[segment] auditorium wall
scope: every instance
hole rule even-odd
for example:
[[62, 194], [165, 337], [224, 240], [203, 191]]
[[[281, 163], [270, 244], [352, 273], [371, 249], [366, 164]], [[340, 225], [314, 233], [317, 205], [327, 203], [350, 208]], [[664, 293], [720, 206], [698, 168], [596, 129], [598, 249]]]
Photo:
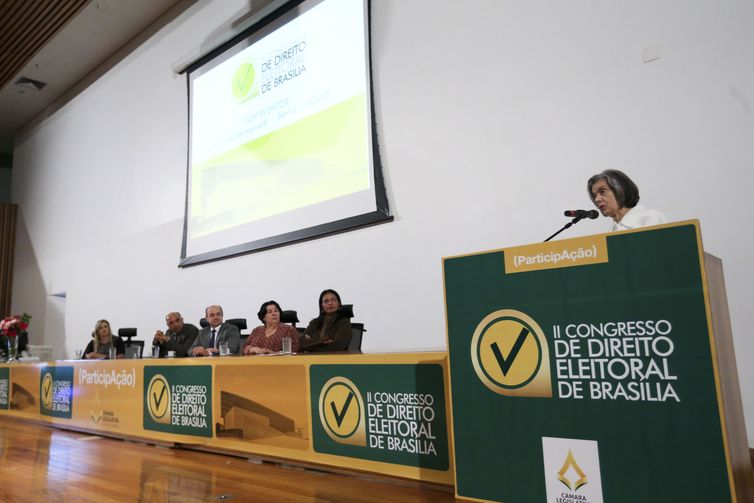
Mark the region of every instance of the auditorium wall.
[[[168, 311], [180, 310], [188, 322], [197, 323], [206, 304], [221, 303], [227, 317], [247, 317], [253, 327], [260, 302], [273, 298], [305, 320], [315, 316], [318, 292], [326, 287], [337, 288], [367, 328], [363, 349], [373, 352], [445, 349], [445, 332], [441, 257], [540, 241], [566, 223], [562, 210], [590, 207], [584, 183], [591, 174], [607, 168], [625, 169], [639, 184], [644, 204], [661, 210], [672, 220], [699, 218], [706, 250], [723, 259], [750, 443], [754, 445], [754, 367], [748, 364], [754, 343], [748, 332], [754, 323], [752, 261], [754, 200], [747, 191], [754, 182], [754, 69], [752, 61], [754, 4], [748, 1], [528, 2], [499, 1], [374, 0], [372, 8], [373, 77], [379, 144], [394, 222], [187, 269], [178, 268], [183, 221], [187, 149], [186, 76], [173, 74], [170, 66], [248, 13], [249, 1], [185, 2], [169, 13], [159, 29], [118, 52], [103, 68], [16, 137], [12, 199], [20, 205], [13, 307], [33, 314], [32, 343], [54, 345], [54, 357], [67, 357], [87, 344], [97, 318], [107, 318], [115, 328], [137, 326], [140, 338], [150, 339]], [[605, 218], [579, 224], [562, 237], [604, 232], [610, 224]]]

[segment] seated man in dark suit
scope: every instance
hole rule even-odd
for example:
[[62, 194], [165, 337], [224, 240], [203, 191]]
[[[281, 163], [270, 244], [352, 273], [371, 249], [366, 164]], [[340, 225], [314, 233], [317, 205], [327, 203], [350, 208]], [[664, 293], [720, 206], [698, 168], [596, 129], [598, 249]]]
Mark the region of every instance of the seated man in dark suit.
[[185, 324], [180, 313], [176, 312], [171, 312], [166, 315], [166, 321], [168, 329], [165, 334], [161, 330], [157, 330], [154, 336], [153, 344], [159, 345], [160, 358], [166, 357], [169, 351], [174, 351], [176, 357], [184, 357], [188, 356], [188, 351], [194, 342], [198, 335], [199, 331], [197, 327], [191, 324]]
[[228, 344], [230, 354], [236, 355], [239, 354], [240, 340], [240, 331], [236, 326], [223, 323], [223, 313], [222, 308], [218, 305], [213, 305], [205, 308], [205, 316], [210, 326], [201, 329], [198, 336], [189, 350], [189, 356], [209, 356], [219, 354], [219, 345], [224, 342]]

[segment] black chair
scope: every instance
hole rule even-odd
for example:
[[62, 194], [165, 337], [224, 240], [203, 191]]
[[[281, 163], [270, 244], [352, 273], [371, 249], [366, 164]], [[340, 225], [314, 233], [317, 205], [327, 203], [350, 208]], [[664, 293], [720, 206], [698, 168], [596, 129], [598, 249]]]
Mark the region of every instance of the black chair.
[[297, 310], [283, 310], [280, 316], [280, 322], [285, 323], [291, 324], [295, 328], [297, 323], [300, 321], [297, 316]]
[[124, 340], [126, 347], [131, 346], [131, 339], [137, 335], [137, 328], [119, 328], [118, 331], [118, 337]]
[[137, 335], [137, 328], [120, 328], [118, 331], [118, 337], [124, 340], [124, 344], [126, 349], [125, 357], [130, 359], [140, 357], [144, 346], [144, 341], [136, 340], [131, 339]]
[[232, 319], [226, 320], [226, 323], [235, 326], [240, 330], [238, 331], [246, 330], [247, 328], [247, 322], [246, 318], [234, 318], [236, 319]]
[[239, 329], [240, 341], [240, 346], [242, 347], [248, 337], [248, 333], [247, 335], [240, 332], [247, 329], [247, 322], [246, 318], [236, 318], [234, 319], [229, 319], [225, 321], [227, 323], [231, 325], [235, 326]]
[[[237, 318], [225, 320], [225, 323], [231, 324], [239, 328], [239, 331], [247, 329], [247, 322], [246, 318]], [[206, 318], [202, 317], [199, 322], [201, 328], [206, 328], [210, 326]]]
[[[347, 352], [356, 353], [361, 353], [362, 334], [366, 331], [363, 323], [351, 323], [352, 337], [346, 350]], [[341, 316], [351, 319], [354, 317], [353, 308], [353, 304], [346, 304], [341, 306], [338, 310]]]
[[363, 334], [366, 330], [363, 323], [351, 323], [352, 337], [346, 352], [353, 353], [361, 353], [362, 337]]

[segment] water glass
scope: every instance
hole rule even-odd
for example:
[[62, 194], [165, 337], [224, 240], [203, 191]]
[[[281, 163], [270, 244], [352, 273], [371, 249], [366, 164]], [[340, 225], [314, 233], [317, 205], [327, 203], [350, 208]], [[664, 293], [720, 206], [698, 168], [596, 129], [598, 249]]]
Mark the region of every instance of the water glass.
[[281, 338], [282, 344], [282, 353], [286, 355], [288, 355], [292, 354], [292, 341], [290, 337], [286, 336], [285, 336]]
[[152, 358], [159, 358], [160, 354], [160, 346], [158, 345], [153, 345], [152, 348]]
[[117, 348], [115, 347], [110, 347], [109, 350], [109, 359], [113, 360], [116, 359], [117, 355]]
[[229, 347], [227, 342], [223, 342], [219, 343], [219, 352], [220, 356], [226, 356], [230, 354]]
[[82, 359], [83, 354], [83, 350], [79, 349], [76, 349], [75, 351], [75, 355], [76, 359]]

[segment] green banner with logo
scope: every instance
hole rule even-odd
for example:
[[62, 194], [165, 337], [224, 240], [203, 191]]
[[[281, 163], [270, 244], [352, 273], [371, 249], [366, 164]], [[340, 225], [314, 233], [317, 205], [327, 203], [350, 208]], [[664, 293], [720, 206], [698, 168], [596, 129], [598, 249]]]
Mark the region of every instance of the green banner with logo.
[[353, 365], [315, 365], [310, 366], [313, 443], [316, 452], [439, 470], [449, 470], [447, 426], [442, 365], [437, 364]]
[[10, 369], [6, 367], [7, 368], [0, 368], [0, 410], [8, 410], [10, 402]]
[[73, 399], [73, 367], [69, 366], [47, 366], [42, 368], [40, 375], [40, 413], [44, 415], [60, 418], [70, 419], [72, 417]]
[[212, 408], [212, 366], [145, 366], [144, 371], [144, 401], [143, 424], [144, 429], [169, 433], [207, 437], [213, 437]]
[[726, 458], [711, 347], [698, 225], [688, 223], [643, 231], [592, 236], [444, 259], [457, 495], [486, 501], [567, 503], [731, 501], [730, 476]]

